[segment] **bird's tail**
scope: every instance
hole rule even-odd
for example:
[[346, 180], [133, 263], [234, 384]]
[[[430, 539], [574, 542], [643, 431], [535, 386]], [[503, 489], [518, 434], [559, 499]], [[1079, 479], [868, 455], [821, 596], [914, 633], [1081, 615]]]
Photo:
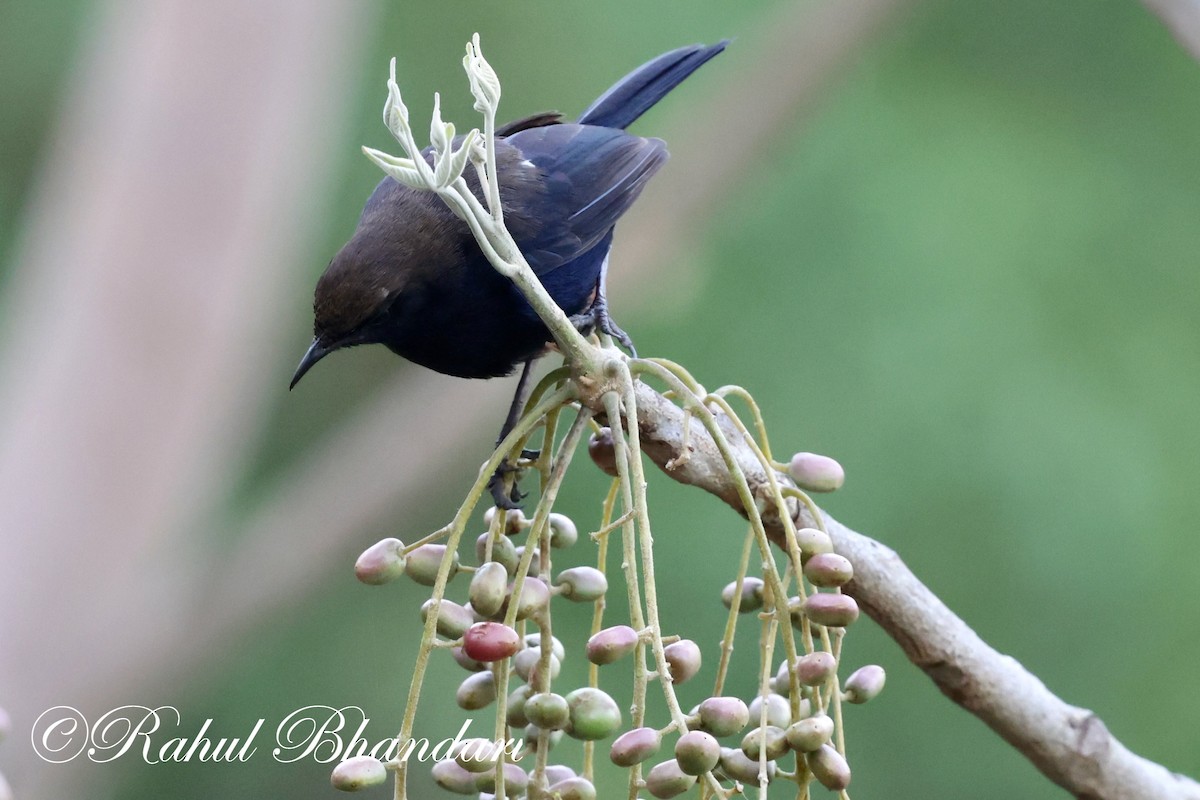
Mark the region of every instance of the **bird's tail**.
[[578, 123], [620, 129], [624, 129], [706, 62], [725, 49], [730, 40], [724, 40], [712, 46], [695, 45], [681, 48], [661, 55], [634, 70], [611, 87], [585, 110], [579, 118]]

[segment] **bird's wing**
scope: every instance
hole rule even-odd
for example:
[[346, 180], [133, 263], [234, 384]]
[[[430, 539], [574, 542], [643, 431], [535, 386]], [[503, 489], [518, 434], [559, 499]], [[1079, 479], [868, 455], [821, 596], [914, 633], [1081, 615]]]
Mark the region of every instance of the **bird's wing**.
[[638, 197], [650, 177], [662, 166], [668, 156], [664, 141], [637, 137], [618, 130], [577, 124], [560, 124], [522, 130], [505, 140], [519, 151], [521, 161], [510, 166], [515, 180], [502, 180], [502, 200], [510, 229], [535, 273], [543, 274], [586, 253], [606, 236], [620, 217]]
[[562, 120], [562, 113], [550, 111], [533, 115], [509, 122], [496, 129], [495, 133], [496, 137], [507, 137], [524, 130], [543, 126], [559, 124]]

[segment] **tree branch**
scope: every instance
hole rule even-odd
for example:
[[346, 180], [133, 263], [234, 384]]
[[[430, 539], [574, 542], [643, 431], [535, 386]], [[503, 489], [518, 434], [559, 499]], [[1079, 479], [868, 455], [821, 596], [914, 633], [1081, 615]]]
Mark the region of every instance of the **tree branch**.
[[[995, 651], [911, 572], [894, 550], [846, 527], [822, 511], [826, 528], [839, 552], [854, 563], [855, 579], [843, 589], [902, 647], [909, 659], [926, 673], [946, 696], [976, 716], [1029, 759], [1043, 774], [1078, 797], [1088, 800], [1115, 800], [1127, 798], [1200, 799], [1200, 784], [1128, 751], [1093, 712], [1067, 704], [1013, 658]], [[715, 443], [699, 423], [686, 421], [682, 409], [640, 381], [636, 385], [639, 428], [643, 449], [664, 472], [677, 481], [704, 489], [742, 513], [742, 504]], [[720, 411], [713, 409], [756, 496], [768, 479], [754, 453]], [[776, 543], [782, 542], [783, 524], [763, 514], [769, 534]], [[691, 424], [688, 441], [689, 455], [679, 467], [666, 465], [682, 454], [684, 424]], [[796, 517], [798, 524], [812, 525], [813, 521], [803, 510]], [[791, 485], [787, 475], [777, 474], [777, 480]]]
[[1152, 12], [1159, 17], [1180, 45], [1195, 59], [1200, 60], [1200, 0], [1143, 0], [1144, 5]]

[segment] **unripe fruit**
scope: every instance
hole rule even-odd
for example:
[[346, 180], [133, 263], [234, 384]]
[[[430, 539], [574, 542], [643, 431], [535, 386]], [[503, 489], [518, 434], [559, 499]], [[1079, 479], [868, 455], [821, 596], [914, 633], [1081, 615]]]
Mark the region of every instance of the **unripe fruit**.
[[506, 702], [506, 720], [509, 725], [515, 727], [524, 727], [528, 725], [529, 721], [524, 712], [525, 703], [532, 694], [530, 687], [526, 685], [519, 687], [511, 692]]
[[807, 598], [803, 605], [803, 611], [810, 621], [817, 624], [835, 627], [844, 627], [853, 623], [859, 617], [859, 609], [855, 600], [848, 595], [837, 593], [814, 593]]
[[788, 472], [799, 487], [807, 491], [820, 492], [831, 492], [840, 488], [844, 484], [845, 476], [844, 470], [838, 462], [830, 457], [811, 453], [801, 452], [794, 455], [789, 463]]
[[547, 749], [553, 748], [562, 738], [564, 734], [562, 730], [545, 731], [532, 724], [528, 724], [524, 730], [524, 748], [532, 753], [536, 753], [538, 749], [540, 735], [545, 733]]
[[521, 639], [515, 630], [498, 622], [480, 622], [471, 626], [463, 636], [463, 651], [466, 656], [481, 662], [494, 662], [510, 657], [521, 649]]
[[[521, 586], [516, 615], [517, 620], [527, 619], [538, 616], [546, 609], [550, 598], [549, 589], [545, 582], [537, 578], [526, 577]], [[509, 604], [512, 602], [512, 597], [517, 591], [515, 586], [509, 590], [509, 594], [505, 601], [504, 610], [507, 614]]]
[[[527, 576], [538, 576], [541, 572], [541, 557], [538, 548], [534, 547], [527, 572]], [[523, 545], [515, 548], [515, 552], [519, 562], [523, 558], [527, 547]], [[514, 568], [514, 575], [516, 571]]]
[[815, 528], [802, 528], [796, 531], [797, 544], [805, 560], [814, 555], [821, 553], [828, 553], [833, 551], [833, 545], [832, 540], [827, 533]]
[[847, 702], [859, 704], [864, 703], [874, 698], [883, 690], [886, 679], [886, 674], [883, 668], [877, 665], [866, 665], [855, 671], [846, 681], [843, 687], [844, 691], [843, 697]]
[[355, 573], [358, 580], [369, 585], [381, 585], [392, 581], [404, 574], [406, 559], [403, 552], [404, 544], [397, 538], [385, 538], [364, 551], [355, 562]]
[[815, 686], [825, 683], [837, 670], [837, 662], [831, 653], [824, 651], [816, 651], [796, 659], [795, 670], [800, 683], [809, 686]]
[[[515, 574], [519, 560], [515, 545], [508, 537], [501, 536], [492, 543], [492, 550], [490, 560], [502, 564], [510, 575]], [[483, 563], [487, 557], [486, 547], [491, 535], [487, 531], [478, 537], [476, 544], [476, 558]]]
[[730, 736], [743, 730], [749, 722], [750, 712], [746, 705], [739, 697], [711, 697], [704, 700], [698, 708], [699, 723], [701, 728], [716, 737]]
[[474, 673], [466, 678], [459, 686], [456, 692], [456, 703], [465, 710], [477, 710], [486, 707], [496, 699], [497, 692], [494, 674], [490, 671]]
[[657, 753], [661, 746], [661, 735], [656, 729], [648, 727], [639, 727], [622, 734], [613, 742], [610, 751], [610, 760], [619, 767], [627, 768], [643, 762]]
[[553, 785], [562, 781], [567, 780], [576, 776], [575, 770], [565, 765], [557, 764], [548, 764], [544, 771], [545, 776], [549, 785]]
[[821, 746], [818, 750], [806, 754], [806, 761], [809, 769], [821, 784], [833, 791], [841, 791], [849, 786], [851, 779], [851, 772], [847, 761], [834, 748], [827, 744]]
[[478, 774], [494, 769], [503, 751], [496, 743], [484, 738], [477, 738], [463, 739], [455, 753], [455, 761], [466, 771]]
[[[743, 580], [740, 602], [738, 608], [738, 613], [748, 613], [760, 610], [763, 605], [763, 595], [765, 587], [761, 578], [749, 576]], [[726, 608], [732, 608], [732, 601], [737, 588], [737, 582], [733, 581], [722, 590], [722, 601]]]
[[594, 463], [606, 474], [612, 477], [617, 477], [619, 473], [616, 464], [616, 452], [611, 430], [606, 427], [591, 436], [588, 443], [588, 452]]
[[[728, 748], [723, 748], [720, 763], [720, 768], [723, 773], [733, 779], [748, 784], [757, 784], [759, 779], [759, 762], [750, 760], [740, 749]], [[769, 760], [766, 764], [766, 774], [768, 782], [773, 779], [776, 771], [775, 762]]]
[[750, 724], [757, 726], [760, 724], [763, 703], [766, 702], [766, 725], [785, 728], [791, 723], [791, 707], [788, 699], [778, 694], [771, 693], [765, 696], [758, 696], [753, 699], [749, 707]]
[[757, 762], [760, 758], [760, 753], [765, 749], [767, 761], [773, 761], [779, 758], [789, 750], [784, 730], [774, 725], [769, 725], [764, 728], [756, 728], [747, 733], [741, 742], [741, 749], [750, 760]]
[[450, 652], [456, 663], [464, 669], [471, 672], [477, 672], [485, 669], [485, 664], [470, 658], [463, 651], [461, 647], [453, 647]]
[[[565, 649], [561, 642], [557, 637], [551, 636], [551, 654], [561, 662], [565, 659]], [[524, 641], [526, 648], [536, 649], [540, 650], [541, 644], [541, 637], [540, 633], [532, 633], [526, 635]]]
[[[531, 648], [527, 647], [516, 654], [513, 659], [513, 670], [523, 680], [527, 682], [533, 682], [537, 677], [542, 654], [540, 648]], [[561, 661], [551, 652], [549, 659], [548, 677], [552, 680], [558, 676], [561, 668]]]
[[526, 716], [531, 724], [543, 729], [552, 730], [559, 730], [565, 728], [569, 721], [570, 711], [566, 698], [558, 694], [543, 692], [531, 696], [526, 702], [524, 707]]
[[[437, 576], [443, 559], [446, 555], [447, 547], [441, 544], [428, 544], [417, 548], [408, 554], [403, 571], [409, 578], [422, 585], [431, 586], [435, 585]], [[459, 558], [456, 551], [453, 555], [447, 580], [453, 579], [459, 569]]]
[[684, 639], [667, 646], [664, 650], [666, 661], [674, 684], [682, 684], [697, 674], [701, 666], [701, 653], [697, 644], [693, 640]]
[[502, 608], [506, 596], [508, 579], [508, 572], [504, 565], [496, 560], [479, 565], [472, 577], [468, 593], [471, 606], [485, 618], [495, 617]]
[[475, 774], [464, 769], [453, 759], [448, 758], [434, 764], [431, 771], [432, 776], [436, 784], [440, 787], [456, 794], [471, 795], [476, 794], [475, 783]]
[[[438, 634], [448, 639], [457, 640], [474, 624], [474, 619], [469, 610], [451, 601], [442, 599], [438, 610], [436, 628]], [[426, 620], [434, 605], [434, 599], [429, 599], [423, 603], [420, 610], [422, 619]]]
[[853, 567], [850, 561], [844, 557], [835, 553], [822, 553], [811, 556], [803, 568], [804, 575], [814, 586], [823, 587], [839, 587], [849, 582], [853, 577]]
[[567, 548], [575, 544], [578, 539], [577, 525], [567, 516], [559, 513], [551, 513], [548, 518], [548, 523], [550, 527], [550, 544], [552, 548], [559, 549]]
[[574, 738], [587, 741], [604, 739], [613, 734], [621, 725], [621, 713], [615, 701], [606, 693], [596, 688], [583, 687], [569, 693], [566, 699], [570, 708], [568, 734]]
[[561, 593], [563, 597], [576, 602], [592, 602], [602, 598], [607, 590], [607, 580], [605, 574], [594, 568], [585, 566], [568, 569], [561, 572], [555, 582], [558, 586], [563, 587]]
[[[505, 526], [502, 532], [506, 534], [511, 535], [516, 533], [528, 526], [528, 522], [522, 510], [520, 508], [507, 510], [505, 517]], [[490, 528], [495, 517], [498, 512], [497, 508], [493, 506], [488, 508], [484, 514], [484, 522]]]
[[696, 730], [687, 732], [680, 737], [676, 744], [674, 751], [676, 760], [681, 770], [687, 774], [697, 776], [712, 770], [719, 762], [721, 750], [720, 745], [713, 736], [703, 731]]
[[676, 760], [672, 759], [657, 764], [650, 770], [645, 779], [646, 788], [655, 798], [671, 798], [683, 793], [692, 787], [696, 782], [696, 777], [683, 772]]
[[594, 785], [584, 777], [573, 777], [551, 785], [550, 790], [551, 796], [564, 800], [596, 800], [596, 791]]
[[804, 718], [789, 726], [785, 733], [789, 746], [799, 752], [810, 752], [815, 751], [829, 742], [834, 731], [834, 724], [832, 719], [825, 714]]
[[339, 763], [333, 770], [331, 776], [331, 783], [334, 788], [344, 791], [355, 791], [382, 784], [387, 778], [387, 770], [379, 759], [366, 755], [349, 758]]
[[771, 679], [769, 688], [775, 693], [786, 696], [790, 696], [791, 690], [791, 680], [789, 668], [789, 662], [785, 659], [780, 664], [775, 676]]
[[[512, 798], [517, 797], [525, 793], [528, 783], [528, 777], [523, 769], [513, 763], [509, 762], [503, 765], [502, 770], [506, 796]], [[474, 783], [476, 790], [483, 792], [495, 792], [497, 789], [494, 769], [490, 771], [476, 775]]]
[[589, 640], [586, 647], [586, 654], [589, 661], [598, 665], [610, 664], [633, 652], [639, 640], [637, 632], [629, 626], [617, 625], [600, 631], [592, 636]]

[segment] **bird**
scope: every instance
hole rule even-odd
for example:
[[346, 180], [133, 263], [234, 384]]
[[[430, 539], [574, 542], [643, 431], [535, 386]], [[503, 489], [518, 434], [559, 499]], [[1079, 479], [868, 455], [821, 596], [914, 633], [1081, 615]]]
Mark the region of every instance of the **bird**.
[[[514, 284], [491, 266], [466, 224], [432, 192], [414, 189], [386, 176], [369, 196], [351, 239], [336, 253], [314, 287], [314, 337], [293, 375], [290, 389], [319, 361], [336, 350], [364, 344], [382, 344], [403, 358], [448, 376], [482, 379], [507, 376], [524, 365], [501, 439], [518, 417], [533, 362], [553, 345], [551, 334]], [[604, 331], [633, 353], [633, 341], [610, 317], [606, 296], [606, 274], [616, 224], [668, 158], [665, 141], [628, 134], [625, 129], [707, 61], [726, 49], [728, 39], [715, 44], [683, 46], [650, 60], [617, 81], [571, 123], [556, 111], [534, 114], [498, 127], [495, 132], [497, 175], [505, 223], [530, 267], [552, 298], [582, 332]], [[463, 172], [470, 190], [484, 200], [474, 169]], [[498, 504], [505, 500], [493, 485]]]

